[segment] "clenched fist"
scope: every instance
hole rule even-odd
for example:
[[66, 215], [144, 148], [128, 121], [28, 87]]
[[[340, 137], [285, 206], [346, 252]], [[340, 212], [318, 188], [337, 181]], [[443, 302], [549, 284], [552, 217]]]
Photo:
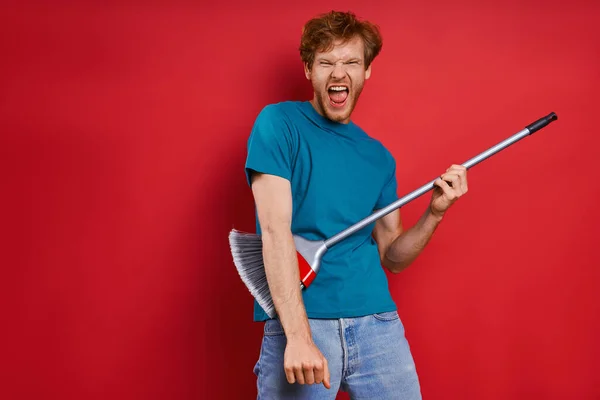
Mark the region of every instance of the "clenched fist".
[[330, 390], [330, 375], [327, 361], [315, 344], [312, 341], [304, 339], [288, 339], [284, 355], [284, 367], [287, 379], [290, 384], [297, 382], [300, 384], [319, 384], [323, 383], [326, 388]]
[[434, 183], [435, 187], [432, 196], [430, 206], [431, 211], [434, 215], [442, 217], [451, 205], [468, 191], [467, 170], [463, 165], [453, 165], [447, 169], [445, 173], [440, 176]]

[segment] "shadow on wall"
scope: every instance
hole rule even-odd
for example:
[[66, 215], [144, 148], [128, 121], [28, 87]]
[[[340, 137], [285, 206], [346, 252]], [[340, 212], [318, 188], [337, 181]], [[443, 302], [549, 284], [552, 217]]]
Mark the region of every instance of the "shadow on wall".
[[[226, 125], [222, 133], [232, 138], [223, 150], [224, 160], [214, 168], [219, 170], [220, 179], [213, 182], [217, 185], [209, 189], [211, 196], [206, 205], [207, 210], [211, 210], [213, 220], [220, 221], [219, 226], [211, 226], [205, 249], [212, 253], [210, 259], [223, 261], [218, 265], [205, 266], [212, 270], [207, 281], [202, 283], [202, 290], [211, 291], [204, 296], [208, 299], [203, 306], [204, 311], [205, 337], [206, 350], [203, 362], [209, 362], [213, 365], [208, 369], [210, 376], [204, 377], [206, 384], [214, 387], [221, 398], [239, 398], [240, 392], [251, 398], [256, 390], [256, 379], [252, 371], [259, 354], [263, 325], [252, 321], [253, 299], [240, 278], [232, 261], [228, 240], [228, 234], [232, 228], [251, 232], [255, 231], [254, 205], [251, 190], [247, 184], [244, 172], [247, 140], [257, 113], [250, 113], [251, 117], [241, 123], [237, 122], [235, 126]], [[298, 56], [290, 53], [281, 57], [283, 63], [270, 69], [271, 62], [265, 62], [264, 74], [252, 86], [258, 88], [255, 103], [249, 104], [252, 109], [261, 110], [266, 104], [289, 100], [309, 100], [312, 94], [311, 85], [305, 78]]]

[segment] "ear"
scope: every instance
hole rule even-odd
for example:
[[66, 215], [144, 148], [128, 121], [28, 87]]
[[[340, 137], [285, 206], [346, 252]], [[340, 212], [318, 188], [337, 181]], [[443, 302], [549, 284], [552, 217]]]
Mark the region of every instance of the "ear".
[[365, 79], [369, 79], [371, 74], [371, 65], [368, 65], [370, 66], [366, 69], [365, 74]]
[[311, 72], [309, 68], [307, 63], [304, 63], [304, 72], [307, 80], [310, 80], [311, 78]]

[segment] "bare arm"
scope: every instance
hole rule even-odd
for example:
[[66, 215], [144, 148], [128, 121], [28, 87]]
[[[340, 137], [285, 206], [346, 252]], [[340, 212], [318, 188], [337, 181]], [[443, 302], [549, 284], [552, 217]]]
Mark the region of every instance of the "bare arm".
[[408, 267], [420, 254], [430, 240], [448, 208], [460, 197], [466, 193], [468, 189], [466, 171], [464, 167], [457, 165], [453, 165], [435, 181], [436, 187], [433, 192], [431, 201], [429, 206], [416, 224], [404, 232], [399, 210], [393, 212], [378, 220], [375, 225], [373, 235], [377, 243], [382, 264], [392, 272], [397, 273]]
[[263, 257], [267, 280], [275, 308], [287, 338], [287, 343], [284, 358], [284, 367], [288, 382], [304, 384], [323, 383], [326, 388], [330, 389], [330, 378], [327, 361], [313, 342], [310, 327], [301, 294], [300, 281], [296, 250], [291, 230], [292, 200], [290, 182], [283, 178], [272, 175], [254, 173], [252, 177], [252, 188], [262, 233]]
[[396, 210], [377, 221], [374, 230], [374, 237], [378, 245], [382, 265], [389, 269], [392, 273], [397, 273], [408, 267], [424, 249], [441, 221], [441, 217], [433, 215], [428, 208], [416, 224], [404, 232], [399, 210]]
[[252, 189], [256, 204], [258, 217], [262, 232], [263, 254], [266, 275], [270, 290], [277, 313], [288, 338], [299, 337], [309, 341], [311, 337], [309, 325], [301, 295], [300, 280], [296, 252], [291, 230], [292, 202], [290, 184], [288, 180], [272, 175], [254, 173], [252, 177]]

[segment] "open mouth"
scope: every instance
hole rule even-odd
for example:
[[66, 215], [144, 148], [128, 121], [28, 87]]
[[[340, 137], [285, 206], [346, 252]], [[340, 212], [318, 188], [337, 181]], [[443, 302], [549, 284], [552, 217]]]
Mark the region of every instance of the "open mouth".
[[343, 85], [336, 85], [328, 87], [328, 95], [330, 100], [330, 104], [334, 107], [338, 108], [343, 107], [346, 103], [349, 94], [349, 90], [347, 86]]

